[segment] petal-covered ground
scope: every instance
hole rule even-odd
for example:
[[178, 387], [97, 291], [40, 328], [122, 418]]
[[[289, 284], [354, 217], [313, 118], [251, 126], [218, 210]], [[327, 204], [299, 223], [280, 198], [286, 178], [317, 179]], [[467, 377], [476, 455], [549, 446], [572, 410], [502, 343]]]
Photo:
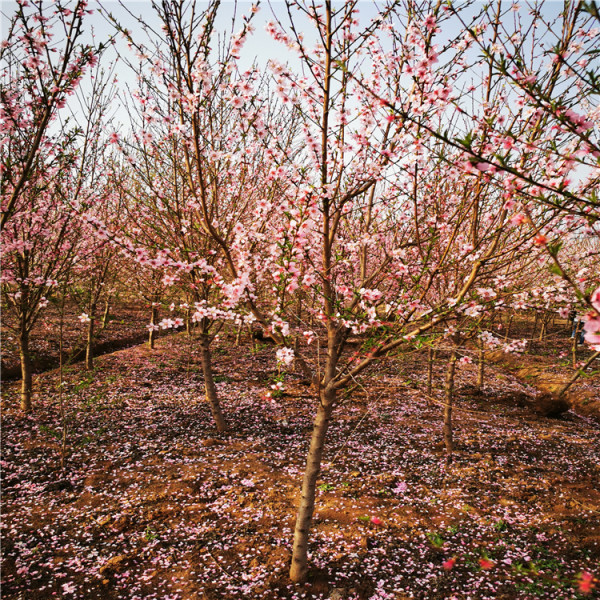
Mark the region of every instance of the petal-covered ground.
[[[448, 466], [441, 441], [441, 407], [424, 399], [425, 355], [416, 354], [383, 361], [342, 398], [328, 436], [311, 542], [309, 583], [295, 587], [287, 579], [295, 511], [315, 406], [311, 391], [295, 374], [285, 374], [283, 397], [264, 399], [276, 378], [274, 347], [253, 351], [225, 336], [214, 348], [216, 383], [231, 432], [217, 436], [204, 398], [198, 343], [180, 334], [161, 340], [154, 352], [140, 346], [101, 357], [93, 374], [78, 365], [69, 369], [64, 388], [67, 427], [65, 467], [61, 469], [62, 426], [56, 371], [36, 377], [36, 412], [28, 417], [17, 412], [17, 384], [8, 384], [3, 391], [3, 598], [165, 599], [303, 598], [442, 599], [595, 598], [594, 578], [600, 575], [600, 427], [596, 421], [569, 412], [559, 419], [541, 418], [512, 400], [532, 391], [505, 372], [490, 368], [484, 394], [472, 394], [473, 365], [459, 368], [455, 420], [456, 453]], [[436, 383], [442, 385], [443, 363], [436, 365]]]
[[[98, 314], [95, 343], [95, 354], [102, 354], [143, 342], [148, 334], [146, 327], [150, 320], [150, 309], [121, 303], [117, 303], [111, 307], [104, 325], [102, 324], [103, 314]], [[37, 373], [59, 366], [59, 341], [60, 313], [53, 304], [49, 304], [42, 312], [40, 317], [32, 329], [30, 340], [30, 348], [33, 371]], [[82, 313], [81, 309], [71, 303], [65, 307], [63, 323], [63, 349], [65, 362], [70, 363], [84, 359], [87, 328], [77, 317]], [[20, 378], [21, 374], [20, 369], [18, 335], [15, 326], [14, 316], [6, 310], [2, 310], [2, 345], [1, 352], [3, 381]]]

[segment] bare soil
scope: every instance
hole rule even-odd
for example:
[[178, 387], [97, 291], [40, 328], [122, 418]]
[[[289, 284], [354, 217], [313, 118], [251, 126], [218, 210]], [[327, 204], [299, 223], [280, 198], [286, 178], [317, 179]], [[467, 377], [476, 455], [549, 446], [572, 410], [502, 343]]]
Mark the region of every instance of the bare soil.
[[[150, 322], [149, 308], [126, 304], [118, 304], [112, 307], [105, 328], [101, 326], [101, 313], [98, 317], [98, 324], [96, 328], [95, 355], [100, 355], [142, 343], [148, 336], [146, 325]], [[60, 314], [51, 303], [44, 310], [41, 317], [33, 328], [30, 339], [33, 373], [40, 373], [58, 367], [60, 342], [59, 335]], [[72, 305], [66, 307], [63, 328], [63, 358], [66, 363], [74, 363], [85, 359], [86, 326], [78, 320], [81, 310]], [[3, 381], [18, 379], [21, 375], [20, 369], [18, 337], [14, 330], [14, 326], [7, 311], [3, 311], [2, 322], [1, 368]]]
[[[447, 463], [441, 436], [441, 405], [425, 398], [426, 363], [424, 351], [382, 360], [342, 398], [329, 431], [310, 548], [312, 568], [306, 585], [294, 586], [287, 580], [295, 512], [315, 407], [315, 397], [299, 375], [286, 373], [282, 398], [264, 399], [277, 374], [273, 346], [235, 346], [231, 337], [222, 337], [213, 353], [217, 384], [230, 432], [217, 435], [203, 394], [198, 343], [180, 334], [162, 339], [154, 352], [142, 345], [101, 357], [94, 372], [86, 373], [80, 364], [69, 367], [63, 393], [67, 409], [67, 452], [64, 470], [60, 468], [62, 424], [58, 407], [58, 376], [54, 370], [35, 377], [35, 413], [26, 417], [17, 411], [17, 384], [6, 384], [3, 393], [3, 598], [165, 599], [381, 599], [590, 598], [578, 585], [582, 573], [600, 574], [600, 425], [571, 410], [558, 419], [540, 418], [523, 399], [536, 394], [535, 388], [499, 367], [489, 367], [484, 391], [474, 389], [475, 365], [459, 366], [454, 421], [457, 447], [452, 464]], [[435, 366], [436, 385], [441, 389], [445, 364], [442, 356]], [[577, 384], [599, 389], [597, 376]]]

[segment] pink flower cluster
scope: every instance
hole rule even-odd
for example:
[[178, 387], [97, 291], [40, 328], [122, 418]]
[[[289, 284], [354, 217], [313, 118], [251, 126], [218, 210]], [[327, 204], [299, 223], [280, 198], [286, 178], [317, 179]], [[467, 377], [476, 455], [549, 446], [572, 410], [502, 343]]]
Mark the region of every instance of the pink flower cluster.
[[600, 351], [600, 287], [593, 292], [591, 298], [591, 302], [595, 310], [587, 313], [583, 318], [584, 321], [585, 341], [590, 344], [593, 350]]

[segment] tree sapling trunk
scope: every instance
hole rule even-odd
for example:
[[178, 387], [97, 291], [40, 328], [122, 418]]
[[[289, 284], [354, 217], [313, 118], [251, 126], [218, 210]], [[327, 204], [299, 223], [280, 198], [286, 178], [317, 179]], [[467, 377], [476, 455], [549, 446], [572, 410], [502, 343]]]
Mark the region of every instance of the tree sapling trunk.
[[204, 332], [201, 339], [201, 361], [205, 385], [206, 399], [208, 403], [218, 431], [224, 433], [227, 429], [226, 424], [219, 402], [212, 372], [210, 345], [210, 337]]
[[484, 383], [485, 365], [485, 356], [484, 341], [480, 340], [478, 355], [478, 365], [477, 384], [477, 388], [479, 391], [483, 390]]
[[298, 510], [295, 527], [292, 559], [290, 571], [290, 577], [293, 582], [298, 583], [305, 580], [308, 568], [308, 544], [309, 534], [314, 508], [317, 482], [320, 470], [327, 430], [329, 426], [335, 400], [335, 390], [320, 392], [319, 404], [313, 428], [302, 487], [300, 504]]
[[107, 327], [108, 323], [108, 320], [110, 316], [110, 299], [105, 300], [105, 306], [102, 318], [101, 326], [101, 330], [103, 330]]
[[453, 348], [448, 363], [446, 375], [445, 398], [445, 403], [443, 417], [443, 431], [444, 441], [446, 449], [448, 462], [452, 461], [453, 445], [452, 414], [452, 406], [454, 394], [454, 384], [455, 370], [457, 357], [455, 348]]
[[150, 349], [154, 349], [155, 347], [156, 332], [154, 328], [156, 326], [158, 318], [158, 308], [153, 301], [151, 312], [151, 321], [150, 323], [148, 344]]
[[22, 328], [19, 338], [20, 350], [20, 356], [22, 380], [21, 389], [21, 409], [25, 412], [32, 412], [32, 376], [31, 359], [29, 347], [29, 332]]
[[93, 360], [94, 356], [93, 352], [94, 336], [95, 312], [96, 307], [91, 305], [90, 310], [89, 320], [87, 326], [86, 353], [85, 364], [87, 370], [93, 370]]
[[514, 315], [511, 312], [511, 314], [509, 317], [505, 334], [504, 340], [505, 342], [507, 341], [511, 331], [511, 327]]
[[428, 406], [431, 402], [429, 397], [432, 395], [433, 387], [433, 366], [435, 359], [435, 350], [432, 346], [428, 346], [428, 359], [427, 382], [427, 393], [428, 397], [427, 400]]

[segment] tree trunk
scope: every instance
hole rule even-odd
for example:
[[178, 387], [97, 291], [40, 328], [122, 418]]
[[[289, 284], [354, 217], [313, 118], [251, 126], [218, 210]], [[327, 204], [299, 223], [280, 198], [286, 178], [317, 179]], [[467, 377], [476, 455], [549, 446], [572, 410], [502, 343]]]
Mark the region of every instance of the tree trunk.
[[59, 408], [62, 425], [61, 448], [61, 468], [64, 472], [66, 461], [67, 437], [67, 425], [65, 408], [64, 403], [64, 325], [65, 293], [63, 288], [62, 293], [60, 308], [59, 335]]
[[[428, 348], [428, 360], [427, 383], [427, 392], [428, 396], [432, 395], [433, 379], [433, 365], [435, 358], [435, 351], [430, 345]], [[426, 404], [430, 405], [431, 403], [429, 396]]]
[[600, 351], [596, 351], [581, 368], [582, 369], [577, 369], [576, 373], [572, 376], [570, 380], [561, 388], [557, 394], [560, 399], [568, 390], [579, 378], [583, 374], [587, 368], [592, 362], [600, 357]]
[[513, 316], [512, 312], [508, 320], [507, 328], [505, 334], [504, 341], [506, 342], [510, 334], [513, 318], [514, 314]]
[[538, 341], [542, 342], [546, 334], [547, 329], [548, 325], [549, 319], [550, 318], [548, 312], [545, 312], [543, 317], [542, 320], [542, 324], [540, 334], [538, 340]]
[[149, 336], [148, 343], [150, 349], [155, 349], [155, 344], [156, 332], [153, 327], [155, 326], [158, 318], [158, 309], [153, 302], [151, 313], [151, 326], [152, 326], [149, 330]]
[[326, 435], [331, 417], [335, 400], [335, 391], [321, 392], [319, 405], [314, 423], [302, 487], [300, 504], [298, 510], [295, 528], [292, 561], [290, 571], [290, 577], [293, 582], [298, 583], [305, 580], [308, 568], [307, 554], [308, 550], [308, 538], [314, 509], [316, 490], [316, 484], [320, 471], [321, 462], [323, 454]]
[[236, 332], [235, 346], [238, 347], [240, 346], [241, 342], [244, 325], [243, 321], [242, 321], [239, 326], [237, 333]]
[[580, 323], [579, 321], [575, 327], [575, 334], [572, 341], [572, 368], [575, 369], [577, 368], [577, 356], [578, 342], [580, 334]]
[[20, 357], [22, 378], [21, 393], [21, 409], [25, 412], [32, 412], [32, 376], [31, 361], [29, 347], [29, 333], [25, 331], [21, 331], [19, 338], [20, 348]]
[[186, 332], [186, 333], [188, 337], [192, 337], [192, 327], [191, 312], [189, 306], [186, 310], [185, 322]]
[[454, 386], [455, 366], [457, 358], [455, 349], [453, 349], [450, 356], [446, 376], [445, 402], [443, 418], [444, 418], [443, 429], [444, 441], [446, 449], [448, 462], [452, 461], [453, 445], [452, 416], [452, 406], [454, 390]]
[[107, 327], [110, 314], [110, 299], [105, 300], [105, 308], [103, 313], [101, 326], [101, 330], [103, 330]]
[[529, 353], [533, 350], [533, 345], [537, 328], [538, 320], [538, 313], [536, 310], [535, 315], [534, 322], [530, 340], [528, 345], [528, 349], [527, 352]]
[[218, 432], [225, 432], [227, 428], [225, 420], [221, 410], [213, 377], [212, 371], [210, 345], [210, 340], [208, 335], [202, 333], [201, 348], [201, 361], [205, 383], [206, 400], [209, 404]]
[[93, 370], [93, 350], [94, 334], [95, 312], [95, 305], [90, 310], [90, 319], [88, 323], [87, 331], [86, 348], [86, 355], [85, 364], [87, 370]]
[[477, 387], [480, 391], [483, 389], [484, 383], [485, 358], [484, 343], [482, 339], [480, 342], [478, 357], [478, 368], [477, 383]]

